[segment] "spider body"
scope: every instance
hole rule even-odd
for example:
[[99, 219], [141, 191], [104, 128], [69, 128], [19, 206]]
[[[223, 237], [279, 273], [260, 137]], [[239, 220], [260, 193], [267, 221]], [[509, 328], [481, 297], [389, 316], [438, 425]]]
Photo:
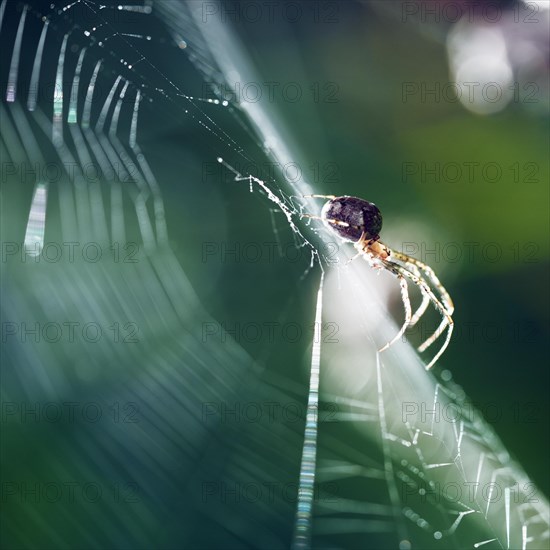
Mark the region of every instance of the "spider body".
[[[377, 240], [382, 227], [382, 216], [380, 211], [376, 205], [363, 199], [350, 196], [340, 196], [327, 201], [322, 210], [321, 216], [325, 219], [330, 227], [342, 238], [350, 241], [357, 242], [363, 237], [367, 240]], [[336, 225], [334, 221], [341, 222]], [[328, 220], [334, 220], [329, 223]]]
[[[387, 349], [399, 339], [406, 331], [417, 323], [431, 303], [442, 316], [442, 320], [438, 328], [418, 349], [422, 353], [446, 330], [447, 334], [443, 345], [427, 366], [427, 370], [431, 368], [443, 353], [450, 341], [454, 325], [452, 317], [454, 306], [449, 295], [431, 268], [422, 262], [400, 252], [391, 249], [380, 241], [379, 233], [382, 227], [382, 214], [375, 204], [356, 197], [327, 195], [309, 195], [313, 197], [329, 199], [322, 208], [321, 217], [306, 215], [306, 217], [321, 219], [327, 227], [345, 241], [351, 241], [358, 252], [350, 261], [362, 255], [374, 269], [386, 269], [398, 278], [405, 312], [405, 321], [397, 335], [378, 351], [382, 352]], [[420, 290], [424, 299], [413, 315], [409, 298], [407, 281], [412, 281]]]

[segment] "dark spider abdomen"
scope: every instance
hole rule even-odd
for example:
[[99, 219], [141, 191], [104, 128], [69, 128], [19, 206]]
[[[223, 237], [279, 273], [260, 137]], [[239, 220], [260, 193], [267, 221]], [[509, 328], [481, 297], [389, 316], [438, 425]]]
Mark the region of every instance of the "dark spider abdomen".
[[[328, 201], [324, 206], [322, 212], [322, 217], [327, 221], [329, 226], [341, 237], [355, 242], [359, 240], [364, 233], [366, 239], [374, 239], [378, 237], [382, 227], [382, 216], [380, 211], [376, 205], [360, 198], [348, 196], [342, 196]], [[340, 225], [333, 222], [335, 221], [342, 222], [349, 225]]]

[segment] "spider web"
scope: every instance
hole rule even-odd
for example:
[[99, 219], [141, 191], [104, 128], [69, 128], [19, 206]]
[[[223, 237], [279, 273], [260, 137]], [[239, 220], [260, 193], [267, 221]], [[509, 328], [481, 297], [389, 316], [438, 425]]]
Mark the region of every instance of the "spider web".
[[[115, 318], [135, 320], [145, 337], [136, 347], [122, 350], [111, 342], [78, 346], [9, 342], [3, 351], [2, 402], [84, 400], [143, 404], [144, 420], [131, 431], [112, 424], [99, 431], [89, 424], [79, 431], [52, 425], [33, 447], [38, 458], [10, 466], [4, 484], [41, 479], [138, 481], [142, 498], [131, 510], [109, 502], [93, 520], [86, 514], [97, 509], [85, 505], [73, 516], [73, 505], [18, 502], [4, 516], [3, 538], [11, 545], [72, 546], [77, 539], [92, 547], [103, 546], [275, 547], [296, 546], [363, 548], [541, 548], [549, 543], [548, 504], [445, 369], [428, 374], [411, 346], [403, 342], [381, 355], [375, 351], [398, 330], [386, 309], [396, 283], [387, 273], [377, 278], [363, 261], [339, 268], [351, 252], [341, 248], [336, 267], [324, 253], [334, 243], [323, 227], [300, 220], [300, 212], [317, 208], [298, 196], [316, 191], [303, 177], [292, 181], [261, 172], [262, 157], [283, 165], [300, 160], [300, 149], [274, 115], [260, 103], [231, 103], [219, 90], [257, 78], [244, 48], [229, 26], [216, 19], [202, 20], [202, 2], [161, 2], [127, 5], [81, 1], [51, 5], [49, 10], [2, 2], [0, 37], [11, 55], [2, 89], [2, 160], [19, 165], [60, 161], [65, 171], [55, 186], [39, 176], [17, 190], [7, 186], [2, 201], [26, 204], [3, 222], [4, 240], [23, 240], [29, 256], [37, 255], [48, 240], [124, 243], [132, 236], [142, 245], [136, 265], [112, 262], [35, 265], [30, 261], [3, 264], [3, 318], [8, 322], [71, 318], [85, 321], [87, 310], [106, 326]], [[211, 319], [169, 245], [171, 228], [166, 224], [162, 182], [149, 163], [138, 138], [141, 120], [173, 119], [186, 128], [190, 151], [199, 139], [212, 154], [203, 162], [217, 161], [237, 181], [248, 181], [261, 207], [283, 213], [297, 248], [308, 250], [308, 259], [297, 279], [319, 292], [308, 319], [315, 323], [313, 355], [302, 363], [312, 373], [307, 397], [301, 382], [260, 368], [243, 347], [234, 342], [204, 347], [197, 336], [197, 319]], [[266, 422], [233, 426], [209, 426], [200, 415], [205, 403], [261, 402], [297, 400], [307, 404], [306, 428]], [[275, 492], [270, 499], [232, 501], [232, 493], [253, 481], [274, 486], [284, 480], [298, 488], [294, 500]], [[199, 78], [181, 78], [179, 68], [190, 63], [219, 97], [205, 99]], [[326, 344], [320, 330], [323, 318], [339, 327], [337, 343]], [[3, 439], [3, 460], [16, 457], [6, 447], [17, 444], [17, 434], [9, 430]], [[87, 187], [85, 166], [100, 166], [102, 178]], [[204, 498], [222, 486], [229, 487], [228, 498]], [[54, 82], [56, 94], [39, 94], [43, 82]], [[245, 172], [235, 166], [247, 163], [255, 168]], [[59, 518], [71, 525], [61, 532]], [[242, 379], [254, 380], [243, 389]]]

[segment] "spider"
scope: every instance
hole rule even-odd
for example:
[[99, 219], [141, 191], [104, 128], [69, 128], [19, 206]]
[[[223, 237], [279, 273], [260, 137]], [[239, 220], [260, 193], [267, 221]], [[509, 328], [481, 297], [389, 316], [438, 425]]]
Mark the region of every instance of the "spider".
[[[382, 214], [376, 205], [363, 199], [351, 196], [319, 195], [306, 195], [306, 197], [329, 199], [322, 208], [321, 217], [304, 214], [302, 216], [321, 220], [343, 240], [353, 242], [357, 253], [348, 263], [360, 256], [364, 257], [372, 268], [379, 269], [386, 269], [399, 279], [405, 315], [404, 323], [396, 336], [378, 351], [383, 352], [400, 339], [407, 329], [413, 327], [425, 313], [430, 301], [442, 316], [442, 320], [436, 331], [419, 346], [418, 351], [422, 353], [437, 340], [447, 327], [447, 333], [443, 345], [425, 369], [430, 369], [444, 352], [450, 341], [454, 325], [452, 317], [454, 306], [450, 296], [430, 267], [417, 259], [391, 249], [381, 242], [379, 234], [382, 227]], [[420, 305], [413, 315], [409, 298], [407, 278], [419, 287], [423, 297]], [[439, 296], [434, 293], [430, 284], [434, 287]]]

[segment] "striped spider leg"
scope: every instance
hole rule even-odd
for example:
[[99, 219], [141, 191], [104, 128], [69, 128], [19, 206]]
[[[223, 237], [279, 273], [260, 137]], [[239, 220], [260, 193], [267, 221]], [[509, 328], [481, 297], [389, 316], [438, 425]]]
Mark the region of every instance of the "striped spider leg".
[[[405, 320], [397, 335], [378, 351], [383, 352], [402, 337], [406, 330], [417, 323], [431, 303], [442, 316], [442, 321], [434, 333], [418, 348], [419, 352], [423, 352], [436, 341], [439, 336], [447, 329], [447, 334], [443, 345], [426, 367], [428, 371], [442, 355], [450, 342], [454, 325], [452, 317], [454, 306], [452, 300], [432, 269], [421, 261], [389, 248], [380, 241], [379, 235], [382, 225], [382, 217], [379, 209], [372, 203], [356, 197], [327, 195], [308, 195], [312, 197], [329, 199], [323, 208], [320, 217], [302, 214], [305, 217], [320, 219], [344, 240], [353, 242], [358, 253], [346, 263], [362, 255], [374, 269], [385, 269], [396, 276], [399, 280], [405, 313]], [[422, 302], [413, 315], [409, 297], [407, 280], [412, 282], [421, 290]], [[437, 291], [437, 297], [433, 289]]]
[[405, 267], [414, 272], [414, 267], [417, 271], [422, 271], [425, 275], [427, 279], [438, 292], [442, 303], [447, 313], [448, 319], [445, 315], [439, 326], [433, 334], [418, 348], [420, 352], [425, 351], [439, 336], [448, 324], [452, 327], [452, 321], [451, 317], [454, 311], [454, 305], [450, 296], [435, 274], [432, 268], [420, 261], [397, 251], [393, 251], [393, 257], [403, 263]]
[[[433, 366], [444, 352], [450, 341], [453, 329], [453, 321], [451, 316], [454, 310], [450, 297], [431, 269], [423, 263], [391, 249], [378, 240], [366, 240], [364, 234], [354, 245], [361, 253], [369, 256], [369, 261], [377, 267], [384, 268], [392, 273], [399, 279], [401, 290], [401, 296], [405, 312], [405, 320], [401, 328], [395, 337], [378, 351], [383, 352], [402, 337], [406, 330], [418, 322], [431, 302], [443, 317], [442, 321], [437, 329], [419, 348], [420, 352], [424, 351], [448, 328], [446, 338], [442, 347], [426, 367], [427, 371]], [[407, 279], [413, 282], [420, 290], [423, 296], [422, 302], [413, 316], [408, 291]], [[421, 269], [441, 294], [441, 300], [435, 295], [427, 281], [421, 274]]]
[[[447, 328], [445, 341], [439, 350], [426, 367], [427, 371], [434, 365], [444, 352], [448, 346], [450, 342], [454, 326], [452, 315], [454, 308], [451, 302], [444, 300], [440, 301], [436, 296], [430, 287], [425, 278], [414, 269], [417, 266], [410, 264], [401, 265], [391, 260], [384, 260], [383, 262], [387, 269], [402, 276], [406, 277], [419, 287], [423, 295], [423, 301], [415, 315], [415, 322], [417, 322], [425, 311], [426, 306], [423, 305], [431, 302], [442, 316], [442, 321], [434, 333], [418, 348], [419, 352], [423, 352], [439, 338]], [[400, 330], [400, 335], [411, 326], [412, 319]], [[408, 306], [404, 302], [406, 311]]]

